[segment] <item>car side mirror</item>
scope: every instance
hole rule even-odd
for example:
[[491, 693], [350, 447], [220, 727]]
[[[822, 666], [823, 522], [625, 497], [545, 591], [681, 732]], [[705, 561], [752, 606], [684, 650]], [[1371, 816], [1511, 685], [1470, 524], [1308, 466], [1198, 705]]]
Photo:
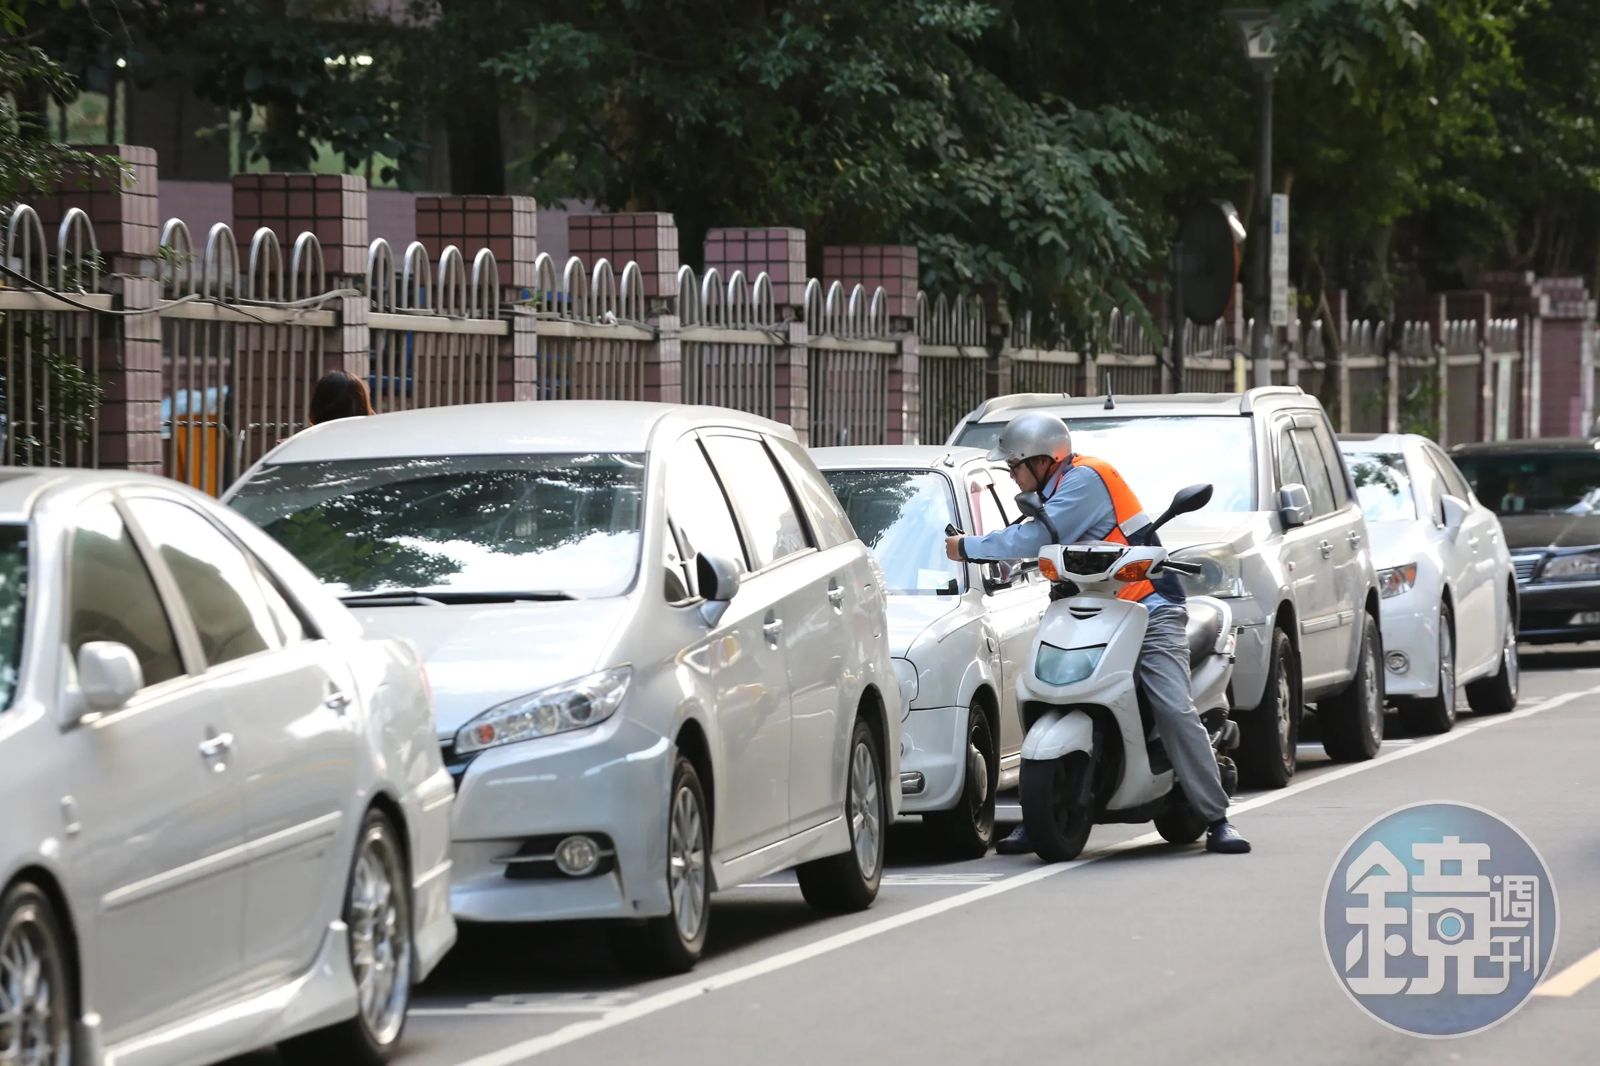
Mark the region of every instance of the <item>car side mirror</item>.
[[1448, 535], [1453, 538], [1457, 535], [1465, 522], [1470, 512], [1470, 506], [1458, 497], [1446, 494], [1442, 498], [1442, 508], [1444, 520], [1444, 527]]
[[111, 712], [125, 706], [144, 686], [142, 668], [134, 652], [124, 644], [108, 641], [93, 641], [80, 646], [76, 660], [79, 690], [81, 694], [81, 713], [73, 716], [67, 724], [74, 724], [87, 714]]
[[732, 561], [722, 557], [701, 552], [696, 559], [696, 570], [699, 591], [704, 601], [701, 606], [701, 615], [708, 626], [716, 626], [739, 589], [741, 580], [738, 568]]
[[982, 571], [985, 590], [990, 593], [1010, 587], [1017, 577], [1020, 569], [1010, 561], [996, 561], [983, 564]]
[[1027, 492], [1016, 495], [1014, 499], [1020, 512], [1024, 515], [1036, 519], [1042, 519], [1044, 514], [1044, 502], [1042, 496], [1037, 492]]
[[1279, 492], [1279, 511], [1281, 519], [1286, 529], [1301, 527], [1308, 523], [1313, 515], [1312, 506], [1309, 491], [1303, 484], [1293, 483], [1282, 487]]

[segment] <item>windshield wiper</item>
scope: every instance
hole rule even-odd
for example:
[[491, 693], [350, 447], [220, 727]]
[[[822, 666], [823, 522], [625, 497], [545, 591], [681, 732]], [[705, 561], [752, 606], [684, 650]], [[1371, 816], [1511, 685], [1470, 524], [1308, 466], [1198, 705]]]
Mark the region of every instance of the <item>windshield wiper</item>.
[[373, 607], [418, 605], [427, 606], [488, 604], [523, 602], [568, 601], [578, 599], [574, 594], [558, 590], [546, 591], [425, 591], [404, 589], [345, 595], [339, 598], [348, 606]]

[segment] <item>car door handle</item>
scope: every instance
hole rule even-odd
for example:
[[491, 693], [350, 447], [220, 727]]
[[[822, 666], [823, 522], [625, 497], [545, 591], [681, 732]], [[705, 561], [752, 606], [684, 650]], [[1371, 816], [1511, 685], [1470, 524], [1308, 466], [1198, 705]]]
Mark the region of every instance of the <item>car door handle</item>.
[[1330, 558], [1333, 551], [1333, 544], [1325, 539], [1319, 545], [1320, 554], [1325, 558]]
[[223, 732], [209, 736], [198, 745], [199, 751], [204, 758], [211, 759], [222, 755], [231, 749], [234, 742], [234, 738], [231, 732]]
[[842, 607], [844, 596], [844, 592], [843, 588], [833, 584], [827, 591], [827, 596], [828, 600], [833, 607], [837, 609]]
[[776, 645], [783, 631], [783, 622], [779, 619], [772, 618], [767, 620], [762, 626], [762, 630], [770, 644]]
[[1352, 548], [1358, 548], [1362, 542], [1362, 535], [1358, 532], [1353, 531], [1348, 534], [1348, 541]]
[[341, 713], [347, 709], [352, 701], [350, 696], [345, 692], [336, 688], [331, 688], [324, 700], [324, 706], [328, 709]]

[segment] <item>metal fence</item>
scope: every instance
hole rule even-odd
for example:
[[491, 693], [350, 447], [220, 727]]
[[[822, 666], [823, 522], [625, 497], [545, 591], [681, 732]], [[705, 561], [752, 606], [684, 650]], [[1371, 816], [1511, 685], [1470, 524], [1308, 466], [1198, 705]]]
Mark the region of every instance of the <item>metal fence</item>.
[[[6, 464], [120, 466], [159, 432], [159, 458], [140, 462], [215, 493], [255, 460], [305, 425], [313, 383], [334, 366], [365, 376], [380, 412], [505, 399], [667, 398], [727, 406], [805, 424], [815, 445], [944, 440], [958, 420], [996, 391], [1134, 395], [1162, 391], [1166, 353], [1144, 314], [1114, 311], [1073, 345], [1036, 337], [1031, 315], [1021, 315], [1007, 338], [993, 336], [986, 304], [975, 295], [917, 295], [914, 319], [892, 319], [886, 290], [810, 280], [797, 307], [780, 305], [769, 276], [680, 269], [674, 291], [647, 298], [639, 265], [536, 257], [531, 287], [508, 285], [492, 252], [445, 247], [435, 259], [420, 242], [399, 253], [375, 239], [355, 275], [330, 273], [315, 235], [303, 234], [287, 246], [263, 228], [244, 245], [221, 223], [197, 239], [180, 220], [167, 222], [154, 257], [119, 257], [114, 275], [102, 263], [91, 218], [73, 208], [50, 235], [33, 208], [18, 205], [5, 217], [5, 280], [0, 286], [0, 408]], [[1537, 394], [1537, 372], [1525, 364], [1528, 326], [1514, 319], [1387, 323], [1357, 320], [1335, 330], [1313, 319], [1292, 323], [1272, 377], [1343, 401], [1340, 428], [1361, 433], [1403, 428], [1435, 432], [1448, 443], [1523, 433]], [[1218, 322], [1185, 333], [1186, 386], [1191, 391], [1231, 391], [1243, 370], [1238, 328]]]
[[98, 465], [99, 365], [99, 315], [111, 311], [112, 300], [98, 291], [101, 265], [91, 222], [79, 208], [68, 211], [50, 242], [38, 216], [29, 206], [19, 206], [10, 213], [4, 235], [4, 262], [10, 270], [57, 294], [16, 288], [12, 277], [0, 289], [0, 330], [3, 401], [3, 461], [8, 465], [91, 466]]

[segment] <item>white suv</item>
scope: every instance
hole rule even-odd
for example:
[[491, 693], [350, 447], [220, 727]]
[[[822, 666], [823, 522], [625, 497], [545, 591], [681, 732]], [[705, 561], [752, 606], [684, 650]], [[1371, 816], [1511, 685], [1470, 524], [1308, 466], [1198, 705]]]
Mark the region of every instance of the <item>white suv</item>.
[[1215, 484], [1212, 503], [1163, 527], [1162, 539], [1180, 558], [1203, 565], [1205, 575], [1184, 581], [1191, 593], [1228, 598], [1240, 630], [1231, 701], [1242, 739], [1235, 757], [1246, 782], [1262, 787], [1282, 787], [1293, 777], [1302, 709], [1315, 703], [1324, 748], [1336, 761], [1370, 759], [1378, 750], [1383, 732], [1384, 676], [1378, 592], [1363, 515], [1326, 414], [1316, 399], [1294, 387], [1257, 388], [1243, 394], [1194, 394], [1075, 398], [1056, 393], [1003, 396], [985, 403], [957, 424], [949, 443], [988, 448], [1011, 417], [1026, 410], [1045, 410], [1063, 417], [1072, 429], [1074, 449], [1113, 462], [1142, 501], [1153, 506], [1190, 483]]
[[458, 780], [452, 901], [457, 918], [482, 923], [612, 918], [622, 953], [654, 969], [685, 970], [706, 943], [708, 894], [796, 865], [805, 898], [823, 909], [863, 909], [875, 898], [882, 871], [886, 827], [899, 807], [900, 694], [889, 653], [882, 575], [790, 427], [736, 411], [639, 403], [567, 401], [438, 408], [329, 422], [281, 443], [232, 490], [230, 502], [293, 552], [372, 627], [412, 638], [430, 669], [445, 760]]

